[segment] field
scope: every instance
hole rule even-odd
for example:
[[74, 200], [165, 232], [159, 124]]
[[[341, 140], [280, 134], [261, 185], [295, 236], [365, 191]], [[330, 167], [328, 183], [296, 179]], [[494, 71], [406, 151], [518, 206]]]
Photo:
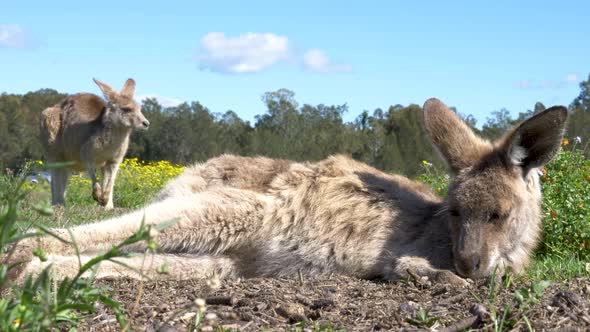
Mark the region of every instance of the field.
[[[66, 329], [79, 324], [78, 330], [117, 331], [125, 327], [135, 330], [187, 331], [197, 329], [208, 331], [243, 330], [247, 331], [270, 330], [307, 331], [433, 329], [452, 331], [478, 329], [498, 331], [511, 330], [549, 330], [566, 327], [582, 330], [590, 330], [590, 162], [573, 146], [570, 151], [569, 141], [564, 141], [564, 149], [555, 160], [540, 171], [544, 193], [544, 237], [533, 264], [523, 276], [476, 282], [466, 289], [431, 283], [427, 280], [413, 278], [393, 283], [337, 277], [311, 281], [294, 275], [292, 279], [194, 280], [179, 282], [120, 280], [100, 280], [93, 283], [79, 280], [70, 287], [73, 291], [67, 296], [48, 278], [12, 291], [12, 296], [0, 300], [0, 330]], [[74, 177], [68, 187], [67, 208], [51, 209], [46, 202], [49, 197], [47, 182], [24, 181], [17, 175], [0, 175], [3, 234], [8, 221], [14, 220], [16, 226], [41, 225], [47, 227], [75, 225], [124, 213], [149, 201], [166, 182], [181, 172], [183, 168], [166, 162], [147, 164], [128, 159], [123, 165], [115, 189], [115, 211], [104, 211], [96, 207], [91, 197], [89, 180], [81, 176]], [[434, 169], [428, 161], [423, 161], [424, 172], [419, 178], [444, 196], [448, 179], [442, 171]], [[151, 241], [147, 232], [141, 232], [133, 241]], [[28, 169], [42, 168], [41, 162], [31, 162]], [[6, 240], [2, 234], [0, 245], [6, 250]], [[10, 236], [19, 236], [13, 231]]]

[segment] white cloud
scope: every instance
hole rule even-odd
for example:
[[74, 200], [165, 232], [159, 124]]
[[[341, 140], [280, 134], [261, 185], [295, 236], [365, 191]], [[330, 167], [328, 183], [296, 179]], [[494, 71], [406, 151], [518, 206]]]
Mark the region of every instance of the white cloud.
[[516, 86], [520, 89], [528, 89], [532, 87], [532, 82], [529, 80], [521, 80], [517, 82], [516, 81]]
[[538, 83], [537, 88], [546, 89], [555, 88], [553, 87], [558, 87], [558, 85], [559, 83], [554, 82], [556, 81], [546, 79], [544, 80], [542, 80]]
[[269, 33], [248, 33], [234, 37], [226, 37], [223, 33], [213, 32], [206, 35], [201, 39], [199, 52], [197, 57], [200, 64], [201, 68], [219, 72], [230, 73], [251, 73], [261, 71], [277, 63], [290, 57], [290, 53], [289, 42], [287, 37]]
[[565, 80], [567, 83], [576, 84], [581, 81], [579, 77], [578, 74], [574, 73], [571, 73], [567, 75]]
[[141, 95], [136, 97], [136, 98], [140, 103], [149, 98], [157, 100], [159, 104], [166, 108], [169, 107], [173, 107], [177, 106], [182, 103], [182, 101], [177, 99], [159, 96], [160, 95], [151, 94], [147, 94], [145, 95]]
[[330, 58], [322, 51], [317, 49], [313, 49], [306, 52], [303, 57], [303, 63], [306, 69], [319, 73], [346, 72], [352, 71], [352, 66], [348, 64], [334, 64]]
[[33, 48], [37, 45], [31, 39], [28, 33], [24, 28], [19, 25], [13, 24], [0, 24], [0, 48], [11, 48], [20, 49]]
[[536, 81], [530, 80], [521, 80], [516, 82], [515, 86], [520, 89], [557, 89], [565, 87], [569, 85], [576, 84], [580, 82], [579, 75], [575, 73], [571, 73], [566, 75], [564, 79], [560, 80], [556, 80], [546, 79]]
[[207, 69], [217, 72], [238, 74], [259, 72], [278, 63], [283, 63], [296, 66], [302, 64], [304, 68], [312, 72], [321, 73], [348, 72], [352, 71], [352, 66], [348, 64], [336, 64], [322, 51], [318, 49], [313, 49], [302, 54], [291, 47], [289, 39], [285, 36], [269, 33], [247, 33], [234, 37], [230, 37], [220, 32], [212, 32], [207, 34], [201, 39], [198, 53], [196, 58], [199, 63], [201, 69]]

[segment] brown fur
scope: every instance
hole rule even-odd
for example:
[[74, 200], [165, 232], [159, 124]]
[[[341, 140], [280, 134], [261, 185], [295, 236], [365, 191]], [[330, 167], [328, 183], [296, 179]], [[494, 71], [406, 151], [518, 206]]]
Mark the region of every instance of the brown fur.
[[[112, 209], [112, 189], [118, 168], [127, 150], [130, 135], [133, 128], [145, 129], [150, 125], [141, 112], [140, 107], [133, 99], [133, 95], [135, 88], [135, 82], [130, 78], [125, 84], [121, 92], [117, 92], [103, 82], [95, 80], [96, 84], [100, 87], [107, 99], [106, 103], [102, 98], [90, 93], [80, 93], [69, 96], [58, 105], [46, 109], [42, 112], [41, 121], [41, 140], [44, 146], [47, 160], [51, 162], [72, 162], [69, 168], [56, 169], [52, 171], [52, 204], [64, 204], [65, 189], [70, 175], [71, 170], [86, 170], [91, 178], [93, 187], [93, 197], [102, 205]], [[102, 169], [103, 177], [102, 186], [98, 184], [95, 171], [98, 166]]]
[[[167, 261], [170, 267], [169, 278], [204, 277], [214, 272], [222, 276], [247, 276], [292, 277], [300, 273], [311, 277], [337, 273], [363, 278], [397, 279], [411, 274], [460, 285], [467, 285], [464, 277], [479, 278], [491, 275], [495, 269], [501, 275], [507, 267], [518, 273], [523, 270], [538, 240], [541, 220], [539, 183], [535, 168], [552, 158], [558, 148], [563, 134], [567, 113], [563, 107], [554, 107], [528, 120], [494, 145], [477, 138], [459, 118], [438, 100], [428, 100], [424, 107], [427, 132], [454, 171], [447, 199], [440, 198], [424, 185], [401, 176], [388, 174], [344, 156], [333, 156], [316, 163], [302, 163], [258, 157], [221, 156], [189, 168], [166, 187], [154, 202], [142, 209], [120, 217], [72, 228], [82, 252], [86, 254], [101, 252], [134, 233], [144, 217], [147, 224], [157, 224], [175, 218], [179, 221], [156, 237], [162, 252], [152, 257], [156, 265]], [[53, 253], [60, 277], [75, 273], [77, 261], [71, 248], [47, 237], [38, 244]], [[99, 271], [99, 277], [135, 273], [106, 264]], [[34, 260], [25, 269], [30, 272], [39, 271], [45, 264]], [[144, 244], [126, 248], [132, 252], [144, 252]], [[138, 258], [130, 258], [125, 263], [138, 267]], [[55, 232], [67, 236], [66, 230], [56, 228]], [[151, 269], [147, 275], [158, 276]]]

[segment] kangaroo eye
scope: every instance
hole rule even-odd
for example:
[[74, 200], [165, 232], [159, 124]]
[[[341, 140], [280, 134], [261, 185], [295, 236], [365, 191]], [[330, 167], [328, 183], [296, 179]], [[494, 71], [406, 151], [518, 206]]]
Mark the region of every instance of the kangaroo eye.
[[122, 110], [122, 111], [126, 113], [132, 112], [133, 109], [128, 107], [124, 107], [120, 109]]
[[500, 215], [496, 212], [492, 213], [490, 216], [490, 220], [492, 221], [496, 221], [500, 219]]

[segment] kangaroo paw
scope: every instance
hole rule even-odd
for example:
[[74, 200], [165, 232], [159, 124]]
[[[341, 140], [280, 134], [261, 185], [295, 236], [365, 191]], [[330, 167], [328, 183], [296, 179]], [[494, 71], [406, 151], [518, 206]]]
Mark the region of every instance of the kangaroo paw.
[[101, 186], [97, 183], [95, 183], [93, 187], [92, 195], [94, 200], [98, 202], [99, 204], [103, 205], [101, 203], [103, 195]]
[[[109, 208], [108, 204], [109, 200], [110, 193], [108, 190], [104, 190], [102, 193], [102, 196], [100, 197], [99, 204], [107, 208]], [[112, 206], [111, 207], [112, 209]]]
[[441, 283], [449, 284], [453, 286], [462, 287], [467, 287], [471, 284], [470, 283], [467, 278], [465, 279], [450, 271], [446, 270], [441, 270], [443, 271], [438, 271], [434, 276], [435, 281]]

